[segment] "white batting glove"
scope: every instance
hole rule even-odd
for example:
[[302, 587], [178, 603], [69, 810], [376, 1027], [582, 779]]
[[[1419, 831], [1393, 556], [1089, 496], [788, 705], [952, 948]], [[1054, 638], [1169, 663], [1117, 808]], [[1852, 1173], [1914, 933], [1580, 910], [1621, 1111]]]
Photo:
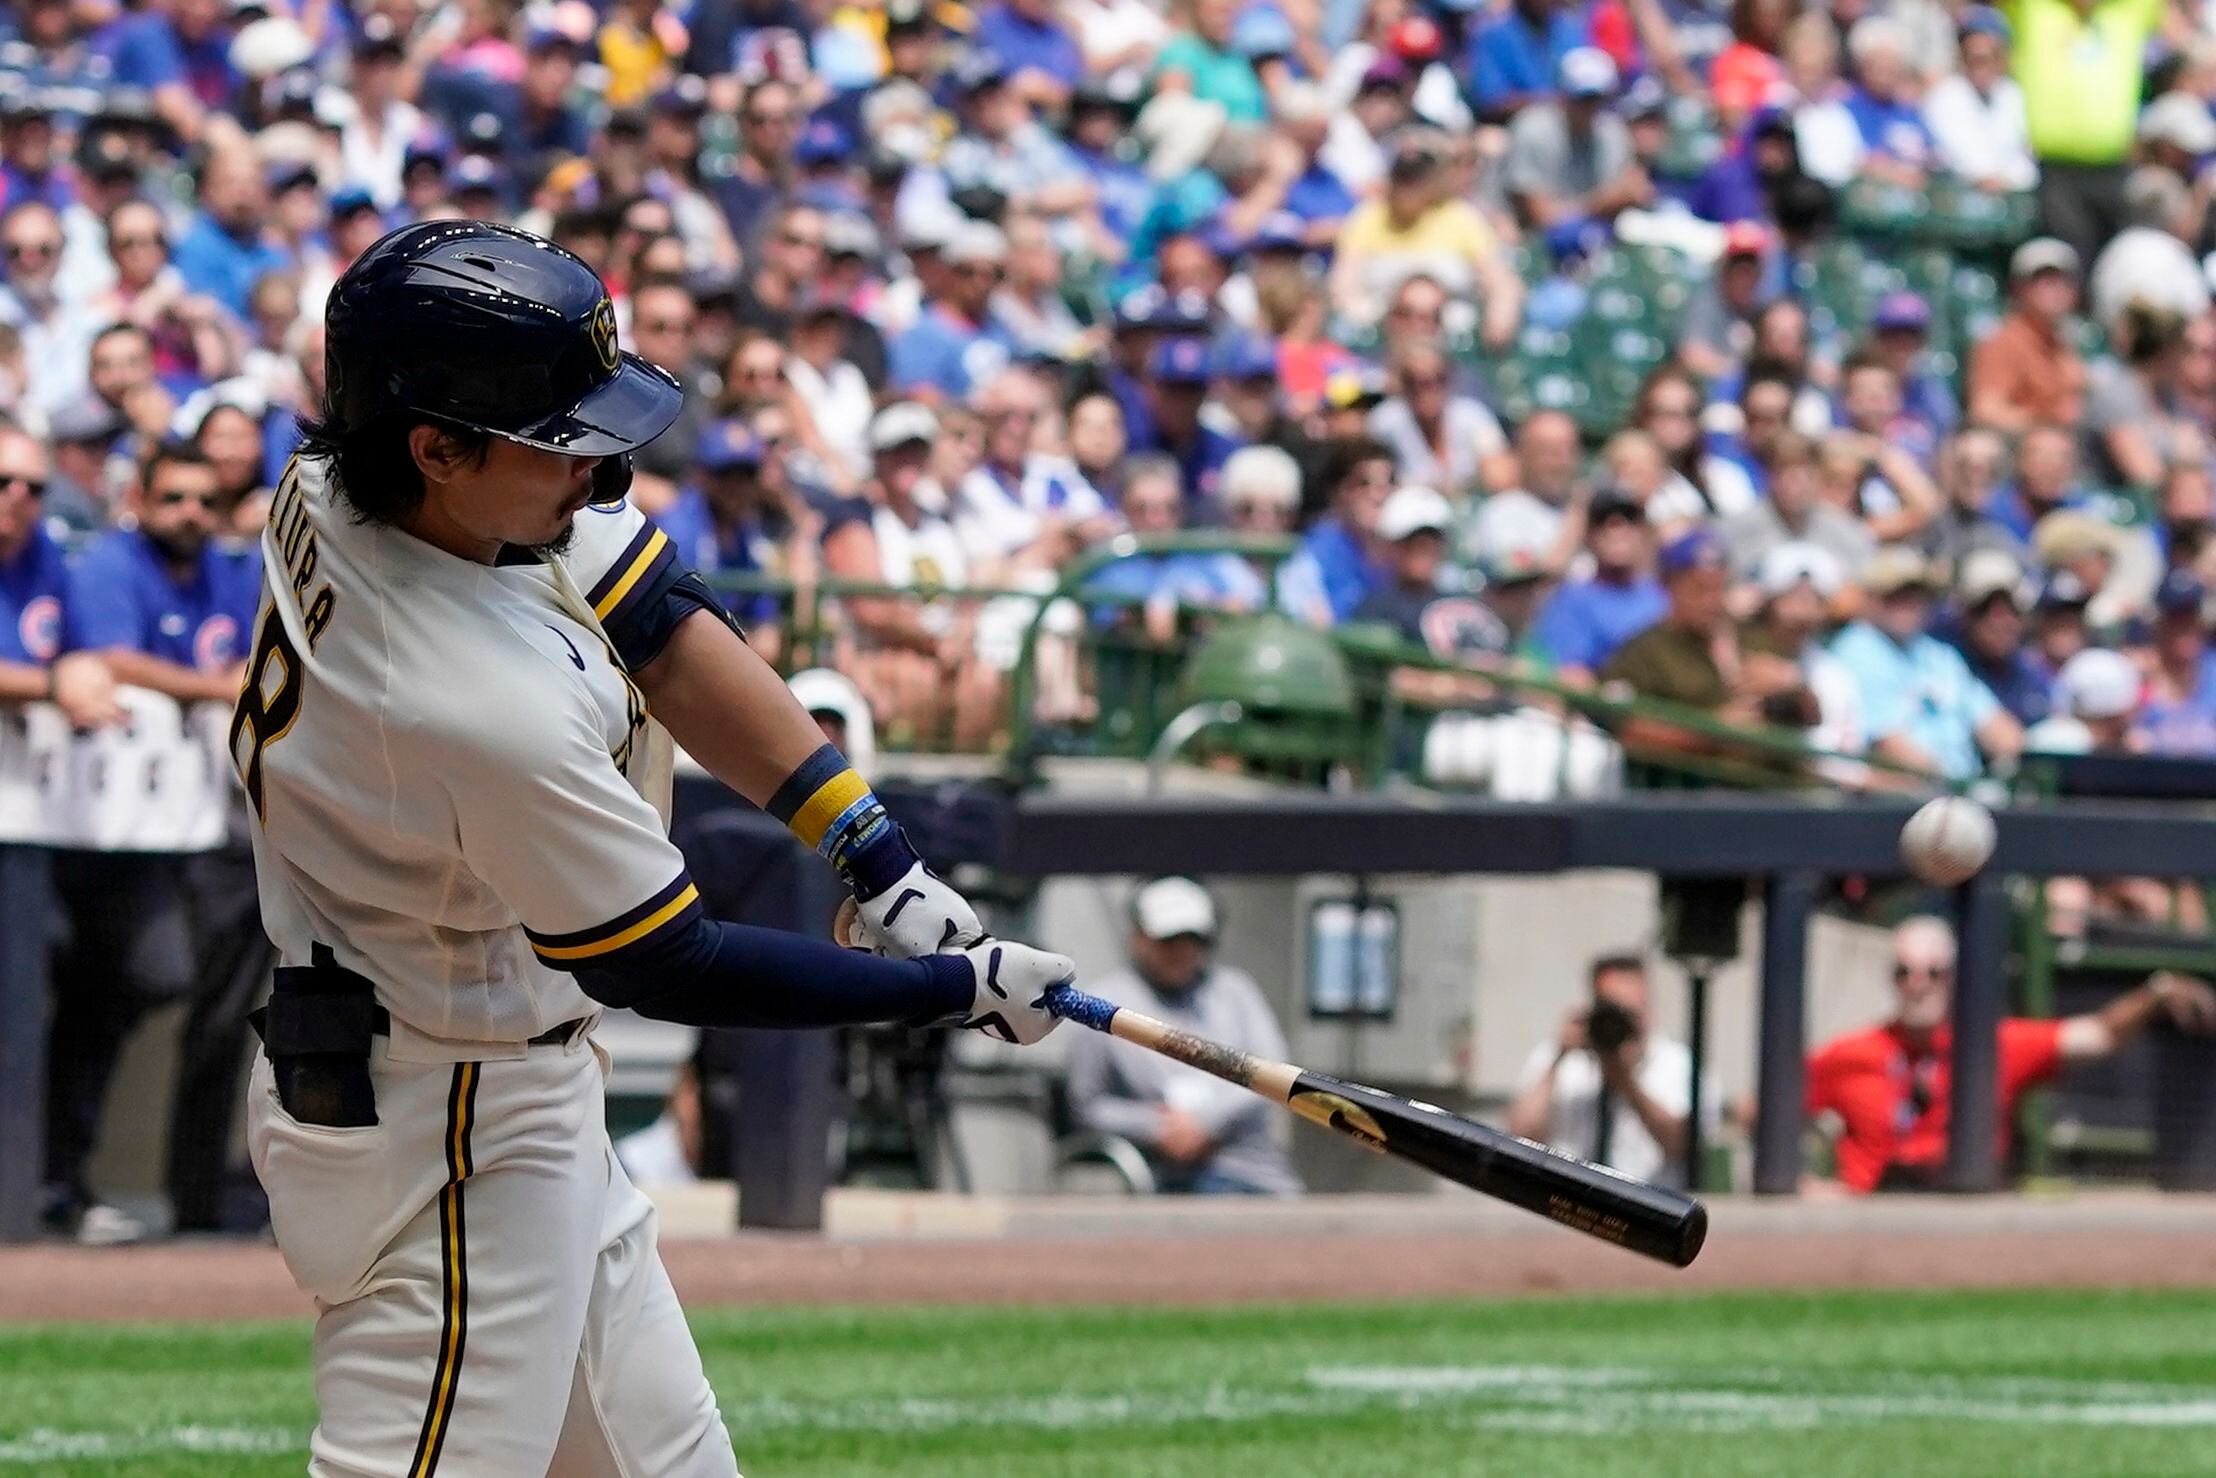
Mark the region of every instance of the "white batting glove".
[[991, 939], [960, 952], [975, 971], [972, 1003], [966, 1015], [955, 1024], [1017, 1045], [1033, 1045], [1054, 1030], [1061, 1020], [1047, 1011], [1043, 1004], [1049, 989], [1074, 981], [1075, 965], [1071, 958], [1014, 942]]
[[937, 953], [964, 952], [987, 937], [972, 906], [944, 880], [929, 872], [919, 860], [893, 886], [867, 900], [857, 899], [862, 927], [860, 942], [885, 958], [912, 958]]

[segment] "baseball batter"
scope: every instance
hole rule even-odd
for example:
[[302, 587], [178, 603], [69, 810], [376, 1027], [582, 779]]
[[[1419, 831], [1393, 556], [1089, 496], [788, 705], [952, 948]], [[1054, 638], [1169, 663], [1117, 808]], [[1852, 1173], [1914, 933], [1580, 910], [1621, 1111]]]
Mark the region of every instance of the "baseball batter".
[[[474, 222], [403, 227], [360, 258], [330, 295], [327, 401], [278, 492], [264, 539], [265, 591], [229, 742], [252, 809], [263, 912], [281, 959], [250, 1094], [251, 1147], [287, 1267], [318, 1306], [313, 1475], [699, 1478], [736, 1473], [734, 1453], [656, 1251], [652, 1210], [619, 1169], [602, 1121], [604, 1061], [591, 1036], [604, 1005], [704, 1027], [946, 1021], [1031, 1043], [1054, 1027], [1040, 999], [1073, 971], [1067, 958], [985, 937], [970, 906], [924, 869], [878, 802], [649, 523], [623, 503], [631, 452], [663, 431], [680, 409], [677, 383], [617, 347], [611, 301], [586, 263], [536, 236]], [[825, 853], [854, 887], [869, 952], [708, 919], [665, 829], [670, 739]]]

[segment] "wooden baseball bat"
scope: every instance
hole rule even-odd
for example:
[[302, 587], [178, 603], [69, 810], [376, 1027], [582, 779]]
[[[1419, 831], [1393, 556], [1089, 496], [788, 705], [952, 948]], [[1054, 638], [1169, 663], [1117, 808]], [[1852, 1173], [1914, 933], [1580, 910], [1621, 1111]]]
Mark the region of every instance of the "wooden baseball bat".
[[1681, 1268], [1691, 1264], [1703, 1245], [1709, 1217], [1699, 1201], [1468, 1120], [1435, 1106], [1234, 1049], [1065, 985], [1050, 992], [1046, 1004], [1057, 1016], [1118, 1037], [1253, 1091], [1370, 1149], [1409, 1161], [1464, 1186], [1547, 1217], [1565, 1227]]

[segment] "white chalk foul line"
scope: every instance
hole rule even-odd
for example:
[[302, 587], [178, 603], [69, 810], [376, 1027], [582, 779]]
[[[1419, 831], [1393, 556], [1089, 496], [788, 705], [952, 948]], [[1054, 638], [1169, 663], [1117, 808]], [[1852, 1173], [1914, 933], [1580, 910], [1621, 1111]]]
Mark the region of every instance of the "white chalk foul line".
[[[2016, 1377], [1977, 1378], [1815, 1370], [1688, 1371], [1641, 1368], [1526, 1365], [1347, 1366], [1311, 1368], [1297, 1387], [1261, 1388], [1219, 1384], [1198, 1389], [963, 1398], [899, 1397], [807, 1401], [765, 1396], [727, 1402], [723, 1413], [736, 1436], [797, 1429], [903, 1435], [968, 1427], [1050, 1431], [1234, 1423], [1420, 1409], [1457, 1427], [1578, 1437], [1662, 1430], [1714, 1432], [1794, 1431], [1880, 1422], [1919, 1421], [2114, 1428], [2216, 1428], [2216, 1390], [2145, 1383]], [[306, 1451], [306, 1432], [284, 1427], [184, 1425], [128, 1431], [36, 1429], [0, 1438], [0, 1468], [185, 1454], [279, 1455]]]

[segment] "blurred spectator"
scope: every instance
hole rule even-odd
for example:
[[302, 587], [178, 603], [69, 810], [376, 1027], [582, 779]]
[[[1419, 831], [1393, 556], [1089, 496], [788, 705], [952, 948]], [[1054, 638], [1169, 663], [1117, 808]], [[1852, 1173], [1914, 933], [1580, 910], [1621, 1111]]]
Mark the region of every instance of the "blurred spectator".
[[[2081, 255], [2062, 241], [2042, 237], [2017, 248], [2010, 262], [2010, 311], [1973, 352], [1968, 370], [1968, 414], [1970, 421], [2012, 434], [2037, 421], [2071, 425], [2078, 421], [2085, 385], [2085, 366], [2068, 337], [2066, 320], [2076, 306]], [[2123, 4], [2128, 0], [2099, 0], [2104, 5]]]
[[1072, 552], [1105, 536], [1111, 526], [1105, 502], [1067, 459], [1039, 451], [1040, 430], [1047, 417], [1047, 399], [1036, 378], [1024, 370], [1006, 370], [979, 387], [969, 403], [984, 425], [983, 456], [954, 488], [953, 518], [974, 566], [1000, 580], [1011, 567], [1052, 569]]
[[2143, 682], [2142, 674], [2126, 655], [2100, 647], [2087, 647], [2062, 664], [2054, 682], [2055, 711], [2025, 734], [2025, 750], [2037, 754], [2124, 754], [2137, 750], [2135, 732]]
[[1516, 637], [1489, 604], [1463, 594], [1443, 592], [1441, 582], [1453, 520], [1453, 509], [1439, 491], [1423, 486], [1403, 486], [1387, 499], [1378, 517], [1378, 539], [1386, 548], [1391, 577], [1369, 593], [1350, 620], [1387, 626], [1409, 644], [1446, 659], [1487, 664], [1509, 657]]
[[[1739, 690], [1741, 663], [1736, 631], [1728, 615], [1729, 574], [1725, 545], [1713, 531], [1696, 527], [1662, 547], [1658, 563], [1668, 602], [1659, 619], [1618, 648], [1600, 671], [1604, 683], [1622, 683], [1638, 696], [1707, 711], [1722, 723], [1752, 725], [1762, 718], [1759, 697]], [[1718, 743], [1642, 714], [1624, 722], [1621, 740], [1632, 751], [1718, 752]], [[1797, 726], [1811, 725], [1816, 717], [1812, 702]]]
[[56, 280], [64, 242], [59, 215], [45, 201], [33, 199], [8, 206], [0, 215], [0, 260], [5, 266], [5, 283], [0, 285], [0, 322], [18, 333], [25, 361], [39, 368], [22, 388], [24, 406], [43, 417], [78, 398], [85, 388], [88, 347], [103, 322], [86, 304], [65, 302], [58, 294]]
[[1532, 413], [1518, 429], [1514, 451], [1515, 480], [1505, 491], [1496, 491], [1477, 507], [1472, 538], [1481, 549], [1498, 546], [1508, 539], [1510, 530], [1535, 529], [1550, 552], [1545, 560], [1550, 574], [1563, 570], [1584, 539], [1585, 525], [1579, 509], [1585, 492], [1581, 482], [1581, 449], [1577, 425], [1565, 412], [1544, 410]]
[[1907, 33], [1891, 15], [1871, 14], [1856, 21], [1846, 38], [1856, 80], [1845, 104], [1855, 123], [1863, 150], [1857, 174], [1883, 183], [1915, 187], [1923, 184], [1939, 161], [1937, 143], [1913, 100], [1914, 78], [1909, 65]]
[[1938, 486], [1943, 502], [1924, 536], [1924, 549], [1941, 565], [1958, 570], [1979, 549], [1993, 549], [2017, 556], [2024, 551], [2024, 538], [1993, 511], [2006, 474], [2006, 447], [2000, 435], [1987, 429], [1973, 426], [1958, 431], [1941, 445], [1937, 466]]
[[1434, 339], [1419, 338], [1397, 346], [1395, 354], [1395, 392], [1369, 415], [1368, 431], [1391, 447], [1403, 476], [1420, 484], [1434, 486], [1457, 498], [1479, 491], [1508, 489], [1516, 482], [1517, 463], [1497, 418], [1476, 395], [1457, 390], [1455, 365]]
[[1325, 447], [1320, 479], [1329, 497], [1329, 511], [1310, 525], [1295, 556], [1285, 565], [1279, 597], [1292, 614], [1313, 624], [1330, 626], [1346, 620], [1391, 575], [1378, 536], [1378, 517], [1396, 481], [1391, 449], [1373, 439], [1356, 437], [1337, 440]]
[[[1837, 1038], [1815, 1049], [1808, 1061], [1808, 1112], [1838, 1118], [1837, 1182], [1849, 1191], [1937, 1188], [1946, 1165], [1951, 1107], [1952, 1040], [1949, 1019], [1957, 955], [1953, 929], [1941, 919], [1926, 915], [1907, 919], [1893, 931], [1895, 1008], [1891, 1021]], [[2056, 1020], [2011, 1018], [2001, 1022], [1997, 1123], [2005, 1155], [2022, 1093], [2053, 1078], [2064, 1065], [2110, 1057], [2162, 1016], [2185, 1031], [2206, 1032], [2216, 1027], [2216, 997], [2200, 981], [2160, 972], [2140, 987], [2115, 998], [2097, 1012]]]
[[288, 259], [268, 227], [268, 194], [261, 164], [244, 144], [213, 151], [200, 168], [197, 184], [201, 209], [172, 249], [171, 257], [188, 290], [211, 298], [235, 317], [245, 318], [253, 286], [265, 274], [285, 268]]
[[1782, 430], [1771, 436], [1764, 462], [1767, 499], [1730, 518], [1722, 526], [1735, 570], [1751, 578], [1774, 548], [1789, 542], [1806, 542], [1825, 550], [1844, 571], [1860, 571], [1875, 551], [1876, 541], [1866, 526], [1846, 510], [1825, 499], [1820, 484], [1817, 444], [1794, 430]]
[[[1591, 1001], [1568, 1014], [1556, 1039], [1536, 1045], [1527, 1061], [1506, 1121], [1510, 1132], [1651, 1183], [1684, 1188], [1691, 1098], [1691, 1056], [1684, 1044], [1650, 1026], [1650, 987], [1644, 962], [1632, 954], [1595, 958], [1589, 969]], [[1718, 1100], [1704, 1084], [1703, 1126], [1716, 1116]]]
[[2128, 302], [2111, 331], [2117, 357], [2096, 359], [2088, 370], [2084, 403], [2085, 464], [2100, 485], [2153, 488], [2171, 462], [2203, 461], [2209, 453], [2208, 440], [2179, 397], [2179, 379], [2186, 352], [2185, 319], [2136, 296]]
[[2031, 146], [2040, 164], [2039, 199], [2043, 229], [2070, 247], [2081, 262], [2126, 225], [2121, 192], [2143, 85], [2146, 48], [2167, 12], [2160, 0], [2019, 0], [2012, 13], [2015, 27], [2015, 74], [2024, 91]]
[[1485, 121], [1507, 121], [1529, 104], [1544, 101], [1556, 86], [1564, 59], [1571, 51], [1588, 45], [1590, 21], [1586, 6], [1564, 0], [1513, 0], [1512, 4], [1474, 25], [1464, 60], [1465, 83], [1476, 110]]
[[751, 242], [760, 219], [783, 196], [791, 181], [793, 145], [802, 120], [794, 87], [780, 77], [766, 77], [751, 83], [737, 112], [740, 145], [728, 172], [716, 180], [712, 191], [735, 237], [743, 244]]
[[1361, 324], [1378, 321], [1396, 283], [1414, 271], [1430, 273], [1451, 293], [1474, 295], [1481, 305], [1481, 339], [1495, 349], [1510, 342], [1521, 316], [1522, 283], [1508, 264], [1498, 234], [1472, 203], [1454, 196], [1447, 164], [1450, 142], [1434, 130], [1410, 130], [1397, 140], [1384, 193], [1362, 203], [1348, 218], [1338, 242], [1331, 275], [1331, 298], [1338, 312]]
[[[784, 509], [775, 507], [761, 479], [768, 450], [741, 421], [723, 420], [704, 424], [695, 439], [692, 472], [666, 509], [653, 515], [684, 561], [702, 574], [776, 575], [788, 569], [771, 531], [771, 519], [782, 522]], [[749, 644], [772, 661], [782, 652], [781, 609], [774, 593], [759, 592], [724, 597], [729, 611], [741, 621]]]
[[1928, 633], [1936, 583], [1923, 557], [1908, 547], [1894, 546], [1881, 550], [1862, 572], [1861, 581], [1869, 597], [1868, 615], [1849, 624], [1834, 641], [1831, 651], [1854, 676], [1873, 755], [1952, 781], [1980, 774], [1984, 760], [2012, 760], [2022, 745], [2022, 727], [1969, 670], [1960, 653]]
[[795, 316], [783, 373], [820, 440], [826, 455], [841, 480], [853, 481], [867, 475], [868, 466], [868, 425], [874, 409], [871, 388], [861, 369], [844, 357], [854, 319], [848, 307], [836, 299], [818, 295], [804, 301]]
[[2052, 678], [2070, 658], [2087, 647], [2091, 639], [2088, 612], [2091, 594], [2084, 581], [2069, 570], [2051, 572], [2042, 584], [2033, 606], [2032, 645], [2037, 658]]
[[[2113, 330], [2134, 305], [2190, 320], [2208, 313], [2211, 303], [2210, 286], [2192, 247], [2207, 213], [2207, 200], [2195, 197], [2183, 179], [2165, 169], [2146, 165], [2128, 175], [2122, 195], [2129, 225], [2106, 245], [2095, 258], [2088, 285], [2088, 302], [2096, 321]], [[2157, 103], [2175, 102], [2190, 110], [2206, 130], [2206, 143], [2198, 153], [2216, 153], [2216, 123], [2201, 100], [2172, 93]]]
[[1518, 111], [1509, 125], [1509, 150], [1503, 165], [1506, 188], [1522, 219], [1535, 229], [1545, 230], [1581, 220], [1609, 221], [1622, 210], [1652, 204], [1655, 184], [1634, 159], [1628, 127], [1610, 106], [1618, 87], [1617, 67], [1603, 50], [1581, 46], [1564, 54], [1559, 66], [1559, 100], [1538, 101]]
[[[1072, 1045], [1068, 1085], [1072, 1108], [1085, 1128], [1129, 1140], [1145, 1153], [1161, 1191], [1203, 1194], [1296, 1194], [1302, 1187], [1279, 1140], [1279, 1117], [1265, 1101], [1231, 1084], [1105, 1035], [1089, 1033]], [[1277, 1059], [1287, 1052], [1281, 1029], [1252, 976], [1214, 960], [1219, 923], [1213, 898], [1191, 878], [1165, 877], [1148, 882], [1133, 896], [1130, 912], [1129, 967], [1094, 983], [1095, 992], [1114, 1004], [1132, 1007], [1237, 1050]]]
[[2018, 439], [2014, 480], [1999, 490], [1987, 506], [1990, 517], [2026, 545], [2040, 521], [2055, 511], [2080, 507], [2084, 496], [2077, 483], [2077, 437], [2067, 425], [2042, 423], [2025, 428]]
[[663, 435], [633, 454], [636, 472], [632, 497], [651, 514], [664, 505], [687, 474], [703, 424], [715, 413], [712, 384], [693, 348], [700, 315], [691, 295], [680, 284], [652, 282], [639, 285], [632, 293], [629, 326], [630, 347], [648, 361], [675, 376], [687, 392], [676, 421]]
[[1794, 8], [1787, 0], [1734, 0], [1728, 17], [1733, 42], [1715, 57], [1708, 75], [1708, 94], [1717, 112], [1719, 128], [1728, 137], [1743, 127], [1753, 112], [1789, 85], [1779, 55], [1787, 23], [1793, 18]]
[[1716, 379], [1743, 363], [1753, 340], [1752, 321], [1772, 298], [1765, 262], [1774, 242], [1771, 231], [1753, 221], [1738, 221], [1726, 228], [1715, 274], [1694, 292], [1680, 329], [1679, 356], [1686, 369], [1704, 379]]
[[2012, 33], [2005, 15], [1988, 5], [1969, 5], [1962, 10], [1959, 25], [1959, 70], [1948, 71], [1933, 83], [1923, 102], [1924, 121], [1937, 142], [1939, 159], [1950, 172], [1987, 191], [2008, 192], [2033, 189], [2038, 181], [2038, 164], [2032, 156], [2023, 90], [2009, 74]]
[[1134, 438], [1134, 446], [1164, 453], [1175, 459], [1186, 487], [1198, 500], [1213, 501], [1222, 466], [1240, 446], [1238, 438], [1206, 422], [1201, 415], [1211, 381], [1211, 354], [1206, 342], [1196, 338], [1174, 338], [1158, 343], [1149, 359], [1145, 386], [1150, 433], [1146, 439]]
[[1557, 589], [1540, 615], [1535, 633], [1536, 643], [1567, 682], [1589, 682], [1627, 641], [1662, 618], [1669, 599], [1652, 573], [1653, 550], [1650, 530], [1639, 505], [1611, 489], [1595, 494], [1587, 506], [1585, 546], [1593, 566], [1589, 577], [1571, 579]]
[[1648, 436], [1664, 459], [1664, 479], [1646, 508], [1649, 521], [1659, 527], [1684, 518], [1708, 519], [1738, 515], [1754, 504], [1755, 496], [1751, 481], [1715, 464], [1701, 430], [1703, 396], [1697, 379], [1680, 364], [1666, 364], [1651, 372], [1640, 386], [1632, 407], [1631, 425]]
[[2031, 597], [2025, 572], [2012, 554], [1997, 547], [1972, 548], [1956, 568], [1955, 595], [1958, 612], [1953, 638], [1969, 669], [2018, 723], [2029, 727], [2046, 718], [2052, 707], [2054, 673], [2026, 647], [2026, 616]]
[[[1757, 703], [1765, 723], [1801, 729], [1809, 745], [1832, 756], [1859, 756], [1868, 748], [1859, 697], [1852, 674], [1823, 647], [1822, 638], [1830, 626], [1829, 607], [1843, 589], [1844, 574], [1835, 558], [1815, 544], [1793, 542], [1773, 547], [1762, 561], [1755, 580], [1762, 602], [1754, 618], [1741, 627], [1738, 642], [1740, 661], [1739, 690]], [[1861, 784], [1868, 778], [1867, 767], [1836, 760], [1818, 761], [1817, 772], [1839, 784]]]
[[2151, 667], [2137, 722], [2146, 753], [2216, 759], [2216, 654], [2210, 651], [2207, 619], [2208, 589], [2199, 577], [2189, 570], [2178, 569], [2166, 576], [2156, 595]]
[[1158, 92], [1185, 93], [1220, 106], [1232, 122], [1262, 122], [1266, 116], [1266, 99], [1249, 55], [1236, 44], [1233, 31], [1242, 14], [1236, 0], [1178, 0], [1172, 7], [1173, 33], [1157, 54], [1152, 82]]
[[[1259, 611], [1268, 603], [1269, 585], [1254, 565], [1234, 554], [1193, 552], [1124, 556], [1105, 566], [1084, 585], [1087, 592], [1133, 597], [1136, 603], [1103, 608], [1095, 616], [1104, 625], [1134, 615], [1149, 639], [1165, 644], [1174, 639], [1182, 609], [1223, 612]], [[1176, 464], [1160, 454], [1143, 454], [1129, 459], [1122, 510], [1132, 535], [1171, 536], [1184, 528], [1186, 509]], [[1251, 488], [1243, 495], [1250, 499], [1258, 495]]]
[[113, 699], [114, 680], [107, 666], [94, 655], [62, 653], [70, 586], [62, 545], [43, 526], [42, 513], [52, 474], [39, 441], [14, 425], [0, 423], [0, 714], [10, 706], [44, 700], [55, 702], [78, 729], [91, 729], [121, 717]]
[[990, 302], [1003, 277], [1008, 242], [998, 227], [976, 220], [958, 228], [939, 255], [944, 269], [939, 290], [926, 299], [915, 324], [889, 344], [889, 377], [894, 388], [926, 398], [963, 398], [977, 385], [997, 374], [1008, 362], [1009, 348], [1005, 333], [991, 315]]
[[[119, 1052], [147, 1008], [190, 991], [195, 966], [191, 908], [181, 854], [77, 852], [59, 856], [53, 881], [64, 911], [73, 922], [70, 945], [54, 958], [55, 1004], [49, 1044], [47, 1178], [49, 1224], [89, 1240], [128, 1240], [140, 1233], [94, 1203], [84, 1177]], [[132, 509], [137, 522], [102, 538], [70, 570], [61, 637], [67, 650], [95, 654], [119, 683], [165, 695], [183, 704], [232, 701], [242, 679], [246, 641], [259, 594], [260, 570], [256, 552], [227, 547], [216, 540], [216, 510], [221, 497], [216, 471], [198, 450], [176, 445], [160, 448], [144, 463]]]
[[[1861, 126], [1850, 103], [1850, 91], [1840, 76], [1838, 30], [1830, 15], [1804, 10], [1787, 28], [1782, 55], [1792, 90], [1784, 106], [1789, 110], [1796, 163], [1792, 173], [1802, 173], [1834, 189], [1845, 187], [1862, 171], [1865, 149]], [[1758, 135], [1765, 121], [1759, 111], [1753, 125]]]
[[[1921, 295], [1903, 291], [1887, 294], [1872, 312], [1870, 337], [1863, 356], [1891, 371], [1896, 388], [1897, 407], [1889, 418], [1888, 438], [1900, 438], [1928, 465], [1933, 462], [1939, 442], [1953, 430], [1960, 416], [1959, 405], [1945, 377], [1934, 371], [1927, 354], [1932, 322], [1931, 306]], [[1842, 368], [1842, 390], [1850, 400], [1854, 393], [1850, 364]], [[1855, 420], [1851, 405], [1846, 420], [1852, 425]]]
[[1098, 390], [1084, 393], [1067, 407], [1065, 433], [1071, 459], [1080, 475], [1111, 504], [1120, 501], [1123, 479], [1122, 463], [1128, 446], [1122, 409], [1114, 395]]

